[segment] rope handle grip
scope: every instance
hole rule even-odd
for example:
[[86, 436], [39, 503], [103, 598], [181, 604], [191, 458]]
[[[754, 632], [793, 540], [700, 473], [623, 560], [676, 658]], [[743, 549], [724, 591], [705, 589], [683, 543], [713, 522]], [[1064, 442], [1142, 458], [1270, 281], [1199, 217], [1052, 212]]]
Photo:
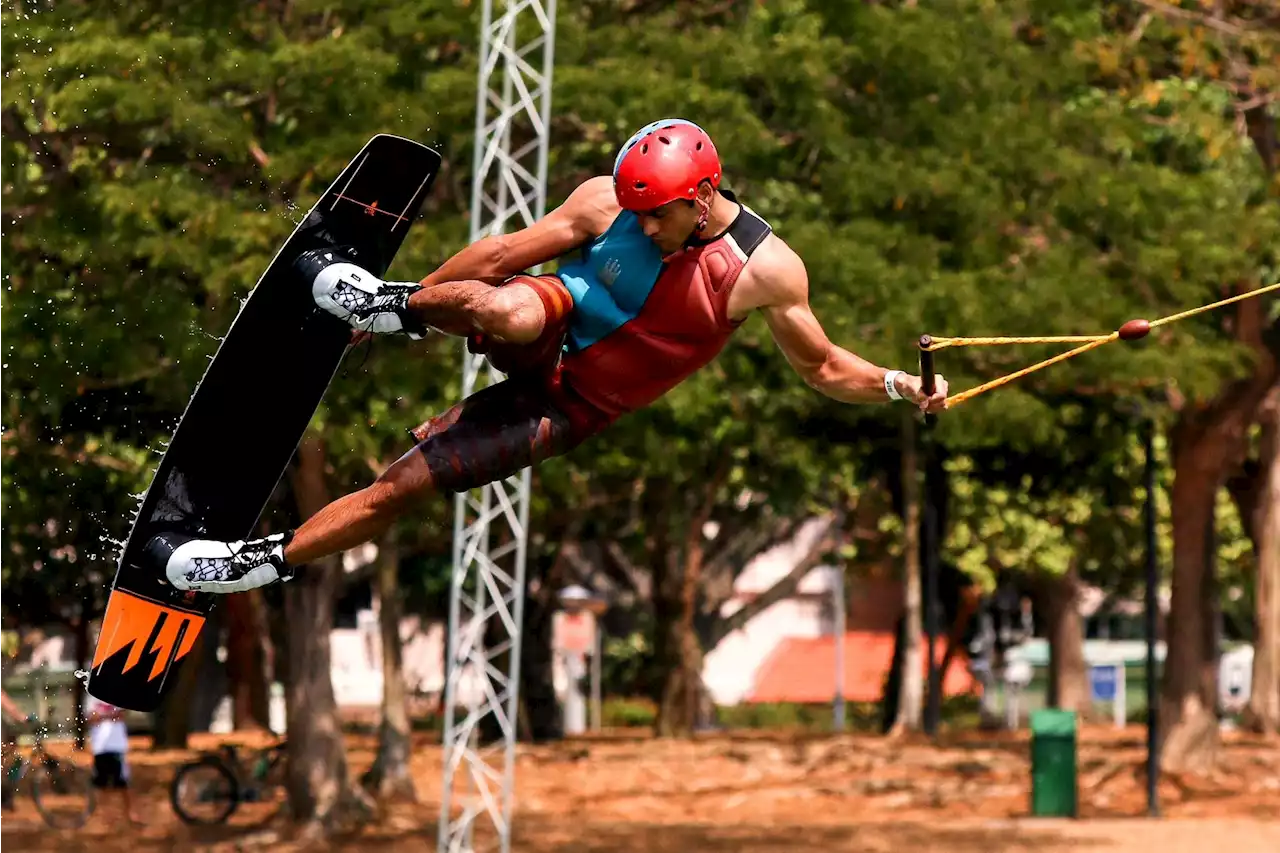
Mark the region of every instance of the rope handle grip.
[[[934, 354], [932, 348], [932, 339], [930, 335], [926, 334], [919, 339], [919, 363], [922, 388], [926, 395], [932, 395], [936, 389], [934, 362]], [[926, 414], [924, 419], [927, 426], [933, 426], [936, 421], [936, 414]]]

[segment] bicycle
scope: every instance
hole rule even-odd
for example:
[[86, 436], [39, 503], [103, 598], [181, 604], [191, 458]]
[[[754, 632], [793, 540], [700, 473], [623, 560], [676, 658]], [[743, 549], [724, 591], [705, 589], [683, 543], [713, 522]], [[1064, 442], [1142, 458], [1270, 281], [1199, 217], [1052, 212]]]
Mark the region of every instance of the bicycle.
[[[214, 825], [224, 823], [244, 803], [264, 802], [283, 789], [286, 741], [281, 740], [266, 747], [250, 751], [251, 763], [242, 762], [240, 748], [227, 743], [214, 752], [207, 752], [178, 768], [170, 785], [170, 800], [174, 811], [185, 823], [197, 825]], [[210, 806], [208, 813], [200, 811], [201, 806]]]
[[33, 801], [44, 822], [52, 828], [75, 829], [82, 827], [93, 813], [96, 804], [92, 771], [68, 758], [58, 758], [49, 754], [43, 745], [48, 735], [48, 725], [31, 720], [34, 733], [18, 737], [17, 744], [30, 740], [32, 747], [29, 756], [19, 756], [5, 769], [3, 782], [5, 807], [11, 806], [25, 780]]

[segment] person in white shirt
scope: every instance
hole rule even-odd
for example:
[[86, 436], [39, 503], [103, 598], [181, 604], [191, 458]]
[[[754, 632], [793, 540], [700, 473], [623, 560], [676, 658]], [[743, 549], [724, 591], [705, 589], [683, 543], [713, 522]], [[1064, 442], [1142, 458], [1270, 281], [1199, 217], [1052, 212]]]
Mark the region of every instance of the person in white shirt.
[[86, 696], [85, 711], [90, 747], [94, 757], [93, 785], [103, 794], [109, 790], [121, 792], [128, 821], [137, 824], [143, 823], [135, 814], [129, 790], [129, 770], [127, 762], [128, 740], [127, 725], [124, 720], [124, 710], [101, 701], [92, 696]]

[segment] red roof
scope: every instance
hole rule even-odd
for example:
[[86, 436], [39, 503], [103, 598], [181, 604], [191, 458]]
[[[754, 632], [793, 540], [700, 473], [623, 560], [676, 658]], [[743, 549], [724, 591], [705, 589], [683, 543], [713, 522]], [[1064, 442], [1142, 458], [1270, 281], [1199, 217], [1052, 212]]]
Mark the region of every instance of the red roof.
[[[789, 638], [782, 641], [760, 667], [754, 687], [744, 702], [828, 703], [834, 700], [835, 636], [816, 638]], [[844, 697], [851, 702], [879, 702], [892, 661], [894, 637], [890, 632], [852, 631], [845, 634], [844, 667]], [[968, 671], [968, 656], [960, 650], [954, 657], [943, 685], [943, 694], [952, 696], [976, 692], [978, 685]], [[935, 658], [940, 664], [946, 651], [946, 639], [939, 637], [935, 647]], [[922, 656], [922, 668], [927, 675], [927, 662]]]

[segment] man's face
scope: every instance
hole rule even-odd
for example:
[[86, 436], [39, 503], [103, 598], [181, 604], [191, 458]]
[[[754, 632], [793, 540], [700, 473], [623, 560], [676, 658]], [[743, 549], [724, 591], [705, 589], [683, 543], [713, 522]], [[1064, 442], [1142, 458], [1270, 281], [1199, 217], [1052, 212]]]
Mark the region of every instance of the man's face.
[[637, 214], [643, 233], [650, 238], [664, 255], [679, 251], [694, 232], [698, 219], [698, 209], [693, 201], [679, 199], [655, 209]]

